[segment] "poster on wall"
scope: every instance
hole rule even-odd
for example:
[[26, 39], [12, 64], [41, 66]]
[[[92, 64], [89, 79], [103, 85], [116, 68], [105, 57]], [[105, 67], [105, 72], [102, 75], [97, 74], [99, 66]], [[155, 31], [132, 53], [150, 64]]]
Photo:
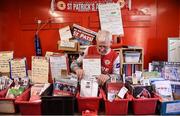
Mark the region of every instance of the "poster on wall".
[[99, 5], [99, 14], [100, 20], [101, 30], [105, 30], [109, 31], [114, 35], [124, 35], [124, 33], [122, 19], [120, 7], [121, 6], [117, 3], [109, 3], [107, 4], [103, 4]]

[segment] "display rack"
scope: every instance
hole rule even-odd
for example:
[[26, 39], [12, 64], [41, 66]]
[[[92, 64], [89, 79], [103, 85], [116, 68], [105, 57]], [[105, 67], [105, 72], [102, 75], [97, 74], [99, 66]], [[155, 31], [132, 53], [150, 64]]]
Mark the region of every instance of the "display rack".
[[135, 71], [142, 71], [143, 73], [144, 61], [144, 52], [143, 48], [137, 47], [129, 47], [127, 48], [122, 48], [114, 49], [117, 53], [118, 51], [118, 53], [120, 57], [120, 73], [121, 75], [125, 74], [125, 76], [132, 76], [133, 73], [135, 73]]

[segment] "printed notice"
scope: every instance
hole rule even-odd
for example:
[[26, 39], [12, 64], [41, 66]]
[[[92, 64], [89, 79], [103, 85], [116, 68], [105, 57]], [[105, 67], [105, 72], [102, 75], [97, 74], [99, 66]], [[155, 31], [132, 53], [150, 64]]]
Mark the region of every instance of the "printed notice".
[[9, 61], [11, 59], [13, 59], [13, 51], [2, 51], [4, 52], [0, 52], [0, 72], [5, 73], [10, 72]]
[[105, 30], [109, 31], [114, 35], [124, 35], [124, 33], [122, 21], [121, 11], [120, 7], [118, 3], [108, 3], [106, 4], [101, 4], [98, 6], [100, 19], [101, 29], [101, 30]]
[[85, 75], [92, 76], [97, 76], [101, 74], [101, 59], [99, 58], [84, 58], [83, 61], [83, 69], [85, 73]]
[[59, 56], [61, 55], [53, 55], [55, 56], [50, 56], [50, 62], [51, 72], [52, 78], [58, 79], [61, 78], [61, 71], [62, 69], [67, 70], [67, 65], [66, 56], [64, 55]]
[[23, 78], [27, 76], [26, 62], [26, 58], [21, 58], [23, 59], [14, 59], [10, 61], [10, 68], [11, 78], [18, 78], [16, 77], [20, 78]]
[[49, 66], [49, 63], [46, 57], [34, 56], [32, 56], [32, 82], [35, 83], [48, 83]]

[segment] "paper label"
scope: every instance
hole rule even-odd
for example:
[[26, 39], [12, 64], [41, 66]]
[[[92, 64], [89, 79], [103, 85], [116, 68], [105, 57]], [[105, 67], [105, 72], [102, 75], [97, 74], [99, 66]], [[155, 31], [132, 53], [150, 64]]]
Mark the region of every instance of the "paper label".
[[119, 92], [118, 95], [119, 97], [123, 99], [125, 94], [127, 93], [128, 89], [126, 87], [122, 87]]
[[168, 103], [166, 107], [166, 113], [180, 112], [180, 103], [179, 102], [177, 103]]
[[75, 46], [75, 42], [63, 41], [61, 41], [60, 44], [61, 48], [62, 47], [74, 48]]

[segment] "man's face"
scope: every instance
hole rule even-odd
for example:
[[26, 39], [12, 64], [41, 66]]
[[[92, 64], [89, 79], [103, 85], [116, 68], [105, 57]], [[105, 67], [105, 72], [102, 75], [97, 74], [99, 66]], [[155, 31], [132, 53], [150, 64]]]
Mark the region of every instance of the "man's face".
[[110, 47], [110, 42], [106, 41], [108, 42], [104, 41], [97, 41], [97, 50], [100, 55], [105, 55], [108, 51], [108, 50]]

